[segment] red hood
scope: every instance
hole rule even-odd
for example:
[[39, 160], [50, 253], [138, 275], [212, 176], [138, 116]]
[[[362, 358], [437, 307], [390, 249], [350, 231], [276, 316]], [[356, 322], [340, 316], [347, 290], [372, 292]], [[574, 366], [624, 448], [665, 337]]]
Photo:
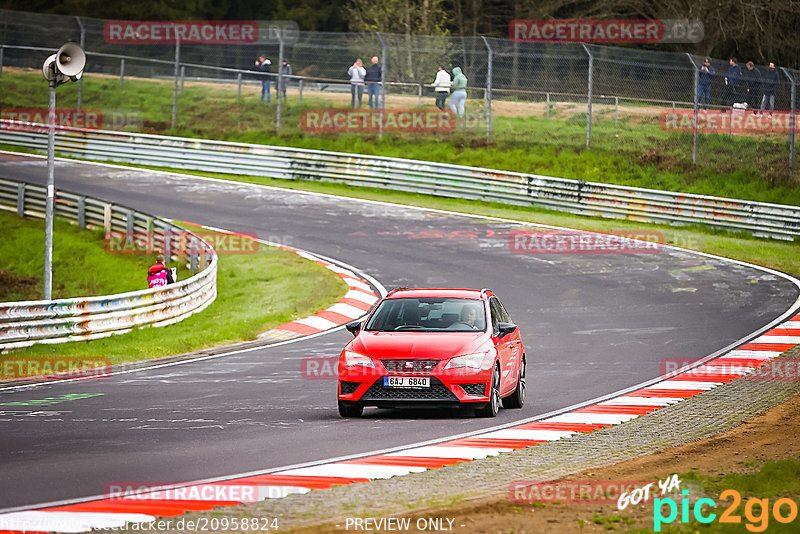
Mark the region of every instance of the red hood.
[[428, 358], [443, 359], [478, 351], [489, 338], [486, 332], [473, 333], [469, 332], [459, 333], [435, 332], [426, 333], [412, 332], [372, 332], [362, 331], [349, 345], [346, 349], [375, 358], [406, 358], [417, 359]]
[[157, 263], [155, 264], [149, 268], [148, 275], [152, 275], [160, 271], [165, 268], [165, 265], [161, 263]]

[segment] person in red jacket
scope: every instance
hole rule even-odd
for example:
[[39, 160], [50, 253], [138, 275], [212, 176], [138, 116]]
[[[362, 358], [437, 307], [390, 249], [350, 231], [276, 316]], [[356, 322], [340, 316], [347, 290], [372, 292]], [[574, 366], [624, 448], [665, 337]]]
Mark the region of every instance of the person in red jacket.
[[165, 259], [163, 255], [158, 255], [155, 264], [149, 268], [147, 279], [149, 288], [159, 287], [174, 283], [171, 271], [164, 264]]

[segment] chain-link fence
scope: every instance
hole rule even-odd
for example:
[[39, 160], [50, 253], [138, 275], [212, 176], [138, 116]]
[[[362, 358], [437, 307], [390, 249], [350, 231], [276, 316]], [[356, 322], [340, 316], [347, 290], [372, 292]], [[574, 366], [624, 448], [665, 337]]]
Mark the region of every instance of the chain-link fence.
[[[517, 43], [505, 38], [421, 36], [373, 33], [261, 32], [257, 41], [239, 44], [112, 44], [105, 33], [106, 20], [0, 10], [0, 75], [19, 74], [21, 69], [40, 69], [44, 59], [68, 39], [83, 45], [88, 60], [83, 83], [103, 79], [101, 103], [113, 100], [110, 92], [135, 80], [160, 81], [150, 89], [167, 98], [158, 98], [161, 107], [122, 101], [117, 106], [141, 106], [143, 120], [136, 127], [145, 131], [207, 135], [243, 133], [255, 130], [263, 134], [419, 138], [463, 140], [473, 144], [502, 144], [510, 148], [549, 144], [558, 150], [608, 147], [629, 152], [658, 167], [665, 159], [732, 170], [741, 163], [752, 165], [770, 178], [790, 176], [793, 167], [797, 85], [800, 71], [778, 67], [773, 106], [767, 94], [764, 114], [759, 113], [764, 92], [770, 93], [766, 66], [758, 65], [764, 81], [759, 83], [741, 61], [743, 75], [736, 95], [727, 83], [728, 59], [711, 59], [717, 73], [710, 77], [710, 104], [695, 105], [709, 78], [701, 73], [704, 58], [687, 54], [574, 43]], [[438, 92], [433, 85], [439, 66], [450, 74], [458, 66], [467, 78], [465, 112], [460, 114], [454, 89], [449, 90], [443, 113], [433, 107]], [[359, 57], [367, 68], [376, 55], [382, 71], [378, 82], [367, 82], [363, 94], [350, 83], [349, 69]], [[95, 97], [82, 87], [77, 88], [77, 107], [91, 106]], [[271, 60], [271, 72], [256, 72], [254, 62], [261, 53]], [[285, 59], [292, 70], [278, 68]], [[155, 100], [150, 92], [138, 98]], [[360, 103], [360, 112], [346, 111]], [[3, 99], [4, 109], [16, 104]]]

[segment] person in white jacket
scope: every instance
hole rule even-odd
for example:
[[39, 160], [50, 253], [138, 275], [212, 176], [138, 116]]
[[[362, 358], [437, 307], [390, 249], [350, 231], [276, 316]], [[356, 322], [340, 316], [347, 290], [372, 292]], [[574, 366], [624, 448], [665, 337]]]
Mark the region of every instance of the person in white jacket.
[[436, 107], [441, 110], [445, 110], [445, 103], [450, 91], [451, 81], [450, 75], [445, 71], [443, 67], [439, 66], [433, 85], [435, 89], [436, 97]]
[[[351, 89], [351, 104], [353, 108], [360, 108], [362, 104], [362, 99], [364, 88], [364, 82], [366, 74], [366, 70], [363, 66], [363, 63], [361, 59], [356, 59], [355, 63], [349, 68], [347, 72], [350, 77]], [[358, 106], [356, 106], [356, 98], [358, 101]]]

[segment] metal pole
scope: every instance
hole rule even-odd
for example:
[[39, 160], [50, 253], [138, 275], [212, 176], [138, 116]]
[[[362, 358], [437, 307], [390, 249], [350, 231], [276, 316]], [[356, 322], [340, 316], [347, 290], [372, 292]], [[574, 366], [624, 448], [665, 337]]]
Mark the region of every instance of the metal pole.
[[[85, 50], [85, 29], [80, 17], [76, 15], [76, 19], [80, 28], [80, 46], [82, 50]], [[77, 108], [80, 109], [82, 108], [82, 96], [83, 78], [82, 75], [78, 82]]]
[[276, 132], [277, 135], [280, 131], [282, 118], [282, 105], [283, 101], [282, 94], [282, 88], [283, 76], [282, 67], [284, 55], [284, 43], [282, 33], [282, 28], [280, 28], [276, 31], [279, 41], [279, 50], [278, 73], [277, 100]]
[[2, 45], [0, 45], [0, 76], [2, 75], [3, 65], [4, 46]]
[[240, 72], [238, 73], [237, 74], [237, 98], [241, 98], [242, 80], [242, 73]]
[[587, 111], [587, 122], [586, 143], [586, 147], [590, 146], [591, 136], [592, 110], [593, 79], [594, 58], [586, 44], [581, 43], [589, 57], [588, 78]]
[[421, 82], [418, 87], [418, 106], [422, 107], [422, 97], [423, 85]]
[[546, 117], [549, 121], [550, 117], [550, 95], [549, 91], [546, 95]]
[[180, 69], [180, 94], [184, 94], [185, 73], [185, 66], [181, 66]]
[[43, 286], [43, 300], [52, 300], [52, 260], [53, 238], [54, 193], [54, 147], [55, 125], [56, 87], [56, 77], [54, 74], [49, 83], [48, 126], [47, 182], [45, 220], [45, 240]]
[[616, 128], [618, 125], [618, 117], [619, 101], [619, 97], [615, 97], [615, 105], [614, 124]]
[[698, 139], [698, 124], [699, 102], [699, 74], [698, 67], [690, 53], [686, 54], [693, 66], [694, 74], [693, 78], [694, 82], [694, 102], [693, 127], [693, 148], [692, 159], [694, 165], [697, 161]]
[[380, 107], [379, 138], [383, 137], [384, 116], [385, 110], [385, 98], [386, 86], [385, 82], [386, 76], [386, 66], [387, 50], [386, 45], [380, 33], [381, 32], [376, 32], [382, 48], [381, 57], [381, 77], [380, 88], [381, 102]]
[[175, 129], [177, 111], [179, 72], [180, 50], [180, 46], [179, 39], [176, 38], [175, 49], [174, 78], [173, 103], [171, 121], [171, 127]]
[[493, 65], [493, 51], [486, 37], [482, 36], [483, 41], [487, 48], [488, 52], [487, 80], [486, 85], [486, 137], [487, 143], [490, 139], [491, 135], [492, 99], [492, 87]]
[[122, 87], [124, 82], [125, 64], [125, 59], [121, 59], [120, 62], [120, 87]]
[[795, 152], [795, 130], [797, 129], [796, 98], [796, 81], [785, 67], [780, 67], [791, 83], [791, 99], [790, 110], [791, 126], [789, 129], [789, 160], [790, 174], [792, 171]]

